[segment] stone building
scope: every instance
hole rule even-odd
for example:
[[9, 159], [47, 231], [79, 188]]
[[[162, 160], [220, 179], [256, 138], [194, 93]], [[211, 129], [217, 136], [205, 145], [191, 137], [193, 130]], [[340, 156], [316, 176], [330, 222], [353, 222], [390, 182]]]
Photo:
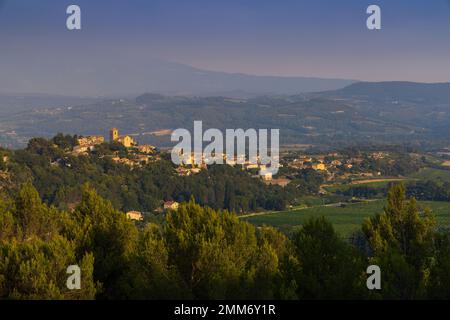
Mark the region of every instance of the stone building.
[[126, 213], [127, 218], [131, 220], [137, 221], [141, 221], [143, 220], [143, 216], [141, 212], [137, 211], [130, 211]]
[[164, 210], [172, 210], [176, 211], [178, 209], [179, 205], [179, 203], [175, 201], [168, 201], [164, 202], [163, 206]]
[[128, 135], [120, 136], [117, 128], [111, 128], [110, 131], [110, 142], [111, 142], [115, 141], [120, 143], [126, 147], [128, 148], [133, 146], [137, 145], [136, 141], [130, 136]]
[[73, 154], [77, 155], [84, 154], [94, 149], [96, 145], [98, 145], [104, 143], [104, 137], [102, 136], [84, 136], [86, 137], [81, 137], [77, 139], [78, 145], [73, 148]]

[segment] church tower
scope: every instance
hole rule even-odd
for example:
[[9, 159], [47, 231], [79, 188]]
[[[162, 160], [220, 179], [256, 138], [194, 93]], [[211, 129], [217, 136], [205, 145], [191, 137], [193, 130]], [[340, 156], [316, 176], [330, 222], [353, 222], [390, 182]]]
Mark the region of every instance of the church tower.
[[110, 142], [112, 142], [118, 140], [119, 136], [119, 132], [117, 128], [111, 128], [110, 131]]

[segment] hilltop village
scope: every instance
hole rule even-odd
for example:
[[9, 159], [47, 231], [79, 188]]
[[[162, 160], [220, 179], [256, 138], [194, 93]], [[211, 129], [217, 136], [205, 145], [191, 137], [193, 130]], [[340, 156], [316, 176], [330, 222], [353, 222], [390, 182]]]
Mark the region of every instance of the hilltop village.
[[[109, 142], [112, 144], [117, 144], [122, 146], [127, 149], [127, 157], [121, 157], [118, 149], [112, 159], [113, 161], [131, 166], [137, 166], [150, 161], [158, 160], [159, 158], [156, 153], [156, 149], [154, 146], [146, 144], [140, 145], [136, 142], [134, 138], [129, 135], [120, 135], [118, 128], [111, 128], [109, 134]], [[91, 135], [89, 136], [82, 136], [77, 138], [77, 145], [73, 148], [72, 155], [87, 155], [105, 142], [104, 136], [98, 135]]]
[[[127, 149], [126, 155], [122, 154], [117, 150], [112, 158], [113, 161], [131, 166], [138, 166], [151, 161], [155, 161], [160, 159], [160, 154], [156, 151], [156, 147], [151, 145], [146, 144], [140, 145], [131, 135], [120, 135], [118, 128], [111, 128], [109, 132], [109, 143], [119, 145]], [[87, 155], [106, 142], [105, 137], [101, 135], [77, 136], [77, 144], [71, 153], [74, 155]], [[191, 153], [184, 165], [180, 165], [176, 169], [180, 176], [187, 176], [198, 173], [203, 169], [207, 169], [208, 159], [202, 155], [198, 155]], [[242, 165], [244, 170], [255, 172], [254, 177], [260, 177], [266, 181], [272, 181], [272, 173], [267, 171], [265, 165], [261, 164], [259, 160], [252, 162], [246, 159]], [[227, 159], [226, 155], [222, 153], [221, 157], [225, 160], [227, 164], [233, 166], [237, 165], [237, 157], [234, 159]], [[194, 160], [197, 157], [202, 160], [198, 166]]]
[[[296, 173], [302, 170], [312, 170], [322, 177], [326, 183], [341, 182], [350, 182], [354, 180], [369, 179], [381, 179], [387, 177], [394, 177], [403, 172], [394, 168], [408, 166], [408, 160], [397, 152], [382, 150], [363, 151], [352, 152], [346, 151], [322, 153], [307, 153], [289, 150], [281, 153], [279, 161], [279, 172], [273, 176], [259, 160], [255, 161], [245, 160], [243, 164], [237, 164], [236, 160], [239, 155], [234, 159], [226, 159], [226, 155], [222, 153], [223, 161], [232, 166], [240, 167], [254, 178], [262, 179], [266, 184], [279, 185], [284, 187], [294, 180]], [[121, 135], [117, 128], [111, 128], [109, 132], [109, 143], [123, 148], [127, 152], [121, 152], [120, 148], [113, 153], [110, 160], [133, 167], [160, 160], [164, 153], [157, 150], [155, 146], [144, 144], [139, 144], [131, 135]], [[87, 155], [96, 151], [107, 141], [102, 135], [77, 136], [77, 144], [70, 153], [74, 155]], [[203, 156], [192, 153], [184, 165], [178, 165], [175, 169], [179, 176], [188, 176], [197, 174], [204, 170], [208, 170], [208, 160]], [[420, 154], [410, 153], [407, 158], [411, 157], [413, 164], [420, 158]], [[196, 164], [195, 157], [202, 160], [200, 164]]]
[[[156, 147], [148, 144], [140, 144], [130, 135], [120, 135], [118, 128], [111, 128], [109, 131], [109, 144], [114, 146], [119, 146], [111, 157], [111, 160], [117, 163], [126, 165], [131, 168], [138, 167], [151, 162], [155, 162], [161, 160], [161, 156]], [[76, 144], [70, 153], [75, 156], [86, 156], [94, 153], [100, 149], [107, 142], [104, 136], [100, 135], [76, 136]], [[169, 210], [177, 211], [179, 203], [175, 201], [170, 200], [163, 202], [161, 207], [158, 208], [154, 211], [160, 213]], [[129, 219], [137, 221], [143, 221], [144, 217], [143, 213], [139, 211], [134, 210], [126, 212], [126, 215]], [[193, 168], [191, 172], [200, 172]], [[185, 171], [180, 170], [180, 174]], [[124, 150], [125, 148], [126, 152], [120, 152]], [[104, 157], [107, 155], [103, 155], [100, 157]]]
[[[280, 151], [278, 172], [273, 176], [269, 173], [261, 176], [264, 165], [247, 161], [240, 165], [228, 158], [227, 165], [210, 165], [205, 158], [199, 166], [193, 162], [182, 165], [173, 164], [170, 153], [148, 144], [140, 144], [136, 136], [122, 133], [116, 128], [110, 128], [108, 137], [97, 135], [80, 136], [59, 134], [50, 139], [34, 138], [29, 141], [27, 148], [20, 150], [0, 149], [0, 190], [17, 189], [20, 185], [33, 181], [44, 201], [69, 211], [73, 210], [80, 200], [83, 185], [87, 183], [93, 186], [116, 207], [124, 211], [130, 219], [141, 221], [169, 210], [177, 210], [179, 203], [189, 202], [192, 197], [200, 204], [217, 209], [226, 209], [241, 214], [269, 210], [282, 210], [316, 201], [322, 203], [338, 203], [384, 196], [387, 183], [404, 180], [409, 182], [411, 194], [420, 195], [425, 187], [436, 191], [437, 197], [448, 199], [446, 193], [439, 189], [440, 185], [434, 187], [418, 185], [414, 175], [424, 168], [432, 168], [436, 170], [446, 170], [450, 162], [448, 152], [439, 156], [410, 149], [400, 149], [394, 145], [381, 148], [352, 148], [326, 152], [311, 148], [307, 150], [287, 146]], [[197, 155], [191, 154], [191, 160]]]

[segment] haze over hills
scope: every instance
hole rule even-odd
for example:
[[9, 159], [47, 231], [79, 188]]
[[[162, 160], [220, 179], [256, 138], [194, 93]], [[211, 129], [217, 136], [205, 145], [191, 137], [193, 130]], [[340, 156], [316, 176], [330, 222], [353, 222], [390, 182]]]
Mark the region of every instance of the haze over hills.
[[338, 90], [329, 92], [329, 96], [361, 98], [365, 98], [373, 100], [397, 100], [421, 102], [431, 102], [448, 104], [450, 100], [450, 83], [421, 83], [398, 81], [390, 81], [388, 82], [361, 82], [355, 83]]
[[97, 96], [120, 97], [140, 94], [144, 92], [160, 93], [170, 95], [185, 95], [214, 96], [221, 95], [231, 97], [252, 97], [260, 95], [277, 94], [292, 94], [339, 89], [355, 81], [340, 79], [327, 79], [303, 77], [290, 77], [260, 76], [203, 70], [179, 63], [170, 62], [152, 59], [142, 59], [137, 63], [130, 64], [117, 62], [123, 60], [105, 57], [97, 58], [93, 57], [89, 59], [71, 60], [67, 61], [63, 58], [55, 60], [42, 60], [38, 67], [33, 61], [24, 60], [19, 66], [0, 62], [0, 87], [3, 92], [56, 94], [74, 96]]
[[364, 82], [350, 85], [342, 89], [318, 93], [291, 95], [274, 95], [243, 99], [220, 97], [166, 96], [159, 94], [144, 94], [136, 98], [120, 99], [106, 99], [76, 105], [42, 108], [12, 113], [0, 118], [0, 144], [11, 146], [23, 146], [29, 138], [39, 136], [50, 137], [59, 132], [84, 135], [97, 134], [107, 135], [109, 127], [118, 127], [122, 133], [132, 134], [140, 143], [151, 143], [160, 146], [170, 146], [170, 138], [167, 132], [177, 128], [191, 129], [194, 120], [202, 120], [205, 128], [245, 128], [280, 128], [282, 144], [312, 144], [329, 148], [346, 145], [374, 143], [406, 143], [430, 146], [439, 145], [446, 146], [450, 137], [450, 107], [449, 84], [430, 84], [395, 82], [370, 83]]
[[89, 104], [99, 100], [95, 98], [63, 96], [40, 94], [0, 94], [0, 116], [7, 116], [19, 112], [40, 109], [59, 107], [64, 105], [68, 106], [73, 105]]

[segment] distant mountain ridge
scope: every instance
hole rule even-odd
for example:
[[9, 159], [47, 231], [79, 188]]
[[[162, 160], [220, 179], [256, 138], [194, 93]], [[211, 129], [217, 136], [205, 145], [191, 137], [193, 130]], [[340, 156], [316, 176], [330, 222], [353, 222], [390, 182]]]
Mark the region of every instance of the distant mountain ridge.
[[25, 61], [20, 65], [10, 65], [0, 61], [0, 87], [3, 92], [40, 93], [76, 96], [103, 96], [114, 97], [136, 95], [146, 92], [160, 93], [170, 95], [181, 95], [251, 97], [260, 95], [279, 94], [294, 94], [339, 89], [355, 82], [354, 80], [305, 77], [262, 76], [204, 70], [179, 63], [163, 61], [154, 59], [147, 59], [139, 62], [139, 67], [125, 63], [119, 63], [106, 57], [102, 59], [93, 58], [87, 61], [44, 61], [37, 65], [32, 62]]
[[397, 81], [390, 81], [388, 82], [358, 82], [337, 90], [327, 93], [328, 95], [346, 97], [364, 97], [376, 100], [386, 99], [411, 100], [418, 101], [431, 100], [435, 102], [450, 102], [450, 83], [421, 83]]

